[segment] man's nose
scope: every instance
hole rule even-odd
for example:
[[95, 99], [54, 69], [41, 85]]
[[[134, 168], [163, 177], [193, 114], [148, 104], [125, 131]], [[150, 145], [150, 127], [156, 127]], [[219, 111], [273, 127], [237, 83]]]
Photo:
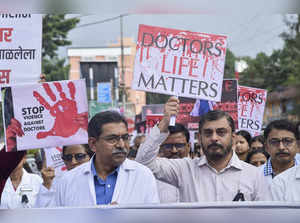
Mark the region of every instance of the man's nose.
[[177, 153], [178, 150], [177, 149], [175, 145], [172, 146], [172, 151], [173, 153]]
[[73, 155], [71, 162], [71, 164], [76, 164], [77, 162], [77, 161]]
[[125, 141], [121, 138], [120, 138], [117, 143], [117, 145], [123, 148], [125, 145]]

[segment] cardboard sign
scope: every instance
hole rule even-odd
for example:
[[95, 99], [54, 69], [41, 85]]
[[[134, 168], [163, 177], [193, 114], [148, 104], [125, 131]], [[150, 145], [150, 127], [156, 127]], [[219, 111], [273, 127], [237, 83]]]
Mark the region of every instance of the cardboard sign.
[[7, 84], [38, 82], [41, 72], [41, 61], [42, 31], [42, 14], [0, 14], [0, 86], [3, 86]]
[[216, 102], [204, 100], [197, 100], [191, 112], [191, 116], [199, 116], [203, 115], [209, 111], [216, 110], [216, 109], [225, 111], [229, 113], [233, 119], [235, 123], [235, 127], [238, 128], [238, 107], [237, 103], [238, 93], [238, 84], [237, 80], [229, 79], [224, 79], [223, 82], [222, 93], [221, 102]]
[[252, 87], [239, 86], [238, 97], [238, 120], [239, 130], [245, 130], [249, 132], [253, 136], [260, 135], [261, 133], [262, 128], [264, 111], [267, 97], [267, 90], [263, 89], [252, 88]]
[[185, 126], [187, 129], [192, 130], [198, 130], [198, 127], [199, 117], [194, 117], [190, 115], [191, 112], [193, 108], [194, 103], [180, 103], [179, 106], [179, 111], [176, 117], [176, 123], [179, 123]]
[[227, 40], [226, 36], [171, 29], [144, 25], [140, 25], [137, 43], [137, 50], [134, 69], [134, 78], [132, 84], [132, 89], [171, 95], [179, 95], [183, 97], [204, 99], [214, 101], [221, 101], [222, 86]]
[[238, 98], [238, 82], [237, 80], [233, 80], [227, 79], [223, 81], [222, 94], [221, 102], [216, 102], [214, 106], [214, 110], [219, 109], [217, 110], [222, 110], [230, 114], [233, 119], [235, 123], [235, 128], [238, 128], [238, 104], [237, 106]]
[[47, 167], [53, 167], [55, 170], [55, 176], [59, 176], [60, 175], [64, 172], [68, 170], [67, 169], [64, 163], [64, 162], [61, 157], [62, 152], [62, 148], [60, 147], [53, 147], [49, 148], [46, 148], [44, 149], [45, 153], [46, 163]]
[[147, 115], [146, 118], [146, 123], [148, 134], [150, 131], [150, 129], [154, 127], [158, 122], [162, 120], [163, 116], [163, 114], [154, 114], [150, 115]]
[[87, 132], [88, 114], [88, 109], [85, 80], [74, 80], [72, 81], [67, 81], [51, 82], [40, 84], [17, 85], [9, 87], [2, 88], [3, 98], [3, 113], [7, 151], [16, 150], [24, 150], [38, 148], [52, 147], [64, 145], [81, 144], [86, 144], [88, 140]]

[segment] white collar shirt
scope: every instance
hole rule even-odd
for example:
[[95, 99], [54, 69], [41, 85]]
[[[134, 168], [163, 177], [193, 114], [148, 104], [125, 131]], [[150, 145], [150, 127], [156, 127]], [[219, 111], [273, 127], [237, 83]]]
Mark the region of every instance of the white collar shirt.
[[189, 158], [177, 159], [156, 158], [159, 151], [159, 146], [167, 137], [169, 133], [161, 133], [158, 127], [156, 125], [150, 132], [145, 141], [139, 148], [136, 160], [150, 168], [153, 172], [156, 178], [173, 185], [179, 188], [180, 198], [180, 202], [197, 202], [220, 201], [232, 201], [239, 192], [243, 194], [246, 201], [269, 200], [271, 199], [266, 182], [261, 171], [256, 167], [246, 163], [238, 159], [237, 155], [233, 153], [232, 157], [226, 168], [219, 172], [218, 172], [208, 164], [206, 157], [204, 156], [194, 159]]
[[274, 178], [272, 182], [270, 187], [272, 195], [273, 200], [275, 201], [279, 201], [300, 202], [300, 165], [298, 165], [288, 169], [275, 177]]

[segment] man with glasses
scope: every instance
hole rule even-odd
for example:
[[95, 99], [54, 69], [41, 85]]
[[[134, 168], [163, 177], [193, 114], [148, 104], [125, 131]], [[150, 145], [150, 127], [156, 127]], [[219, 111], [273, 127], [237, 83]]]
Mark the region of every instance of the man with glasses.
[[265, 145], [266, 151], [270, 154], [270, 158], [268, 160], [261, 168], [263, 172], [265, 177], [270, 184], [272, 183], [272, 179], [277, 175], [290, 168], [298, 164], [298, 162], [295, 158], [297, 147], [296, 139], [297, 137], [297, 133], [295, 124], [287, 120], [276, 120], [269, 123], [264, 131]]
[[192, 159], [187, 157], [182, 159], [169, 159], [157, 158], [158, 150], [159, 146], [165, 141], [169, 134], [168, 128], [170, 117], [177, 114], [179, 110], [179, 100], [175, 97], [171, 97], [165, 105], [163, 118], [158, 125], [151, 129], [150, 134], [146, 137], [146, 141], [141, 146], [137, 155], [136, 160], [150, 168], [158, 179], [173, 185], [179, 188], [180, 202], [230, 201], [239, 201], [268, 200], [270, 198], [263, 175], [258, 168], [244, 162], [239, 159], [232, 149], [235, 128], [233, 120], [229, 114], [219, 110], [211, 111], [202, 116], [199, 123], [199, 136], [198, 141], [202, 144], [204, 155], [199, 158]]
[[[189, 142], [190, 136], [189, 132], [182, 124], [176, 123], [175, 126], [168, 126], [169, 135], [165, 141], [160, 145], [159, 152], [159, 157], [170, 159], [175, 159], [187, 157], [189, 153], [190, 149], [190, 144]], [[161, 203], [174, 203], [179, 202], [179, 192], [178, 188], [172, 185], [159, 180], [157, 180], [159, 196]]]
[[90, 148], [95, 154], [90, 161], [79, 166], [65, 173], [57, 184], [56, 199], [56, 206], [87, 206], [109, 204], [130, 204], [157, 203], [159, 202], [156, 183], [154, 176], [148, 168], [134, 161], [126, 159], [127, 153], [129, 149], [129, 141], [130, 137], [128, 133], [128, 126], [126, 120], [119, 113], [112, 111], [107, 111], [96, 114], [89, 122], [88, 127], [88, 142]]

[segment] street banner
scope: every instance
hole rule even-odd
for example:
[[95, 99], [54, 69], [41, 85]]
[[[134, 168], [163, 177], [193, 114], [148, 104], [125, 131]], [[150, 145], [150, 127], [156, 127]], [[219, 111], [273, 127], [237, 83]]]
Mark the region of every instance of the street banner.
[[67, 169], [61, 156], [62, 154], [62, 147], [60, 147], [56, 146], [58, 147], [54, 147], [46, 148], [43, 150], [45, 151], [46, 165], [48, 167], [53, 167], [55, 170], [55, 176], [59, 176], [60, 175], [64, 172], [68, 170]]
[[147, 132], [150, 133], [150, 129], [152, 128], [158, 123], [162, 120], [163, 116], [163, 114], [150, 114], [152, 115], [148, 115], [147, 114], [146, 119]]
[[235, 127], [238, 128], [238, 104], [237, 106], [238, 98], [238, 81], [234, 79], [224, 79], [223, 81], [222, 94], [221, 100], [220, 102], [216, 102], [204, 100], [200, 100], [198, 99], [195, 103], [193, 109], [190, 114], [192, 116], [199, 116], [203, 115], [209, 111], [214, 110], [221, 110], [225, 111], [229, 113], [233, 119], [235, 123]]
[[210, 34], [165, 28], [144, 25], [140, 25], [139, 29], [136, 52], [134, 71], [134, 78], [132, 84], [132, 89], [171, 95], [177, 95], [182, 97], [202, 99], [214, 101], [220, 101], [222, 92], [222, 83], [223, 79], [227, 40], [227, 36]]
[[0, 87], [9, 84], [38, 82], [41, 72], [41, 59], [42, 57], [41, 53], [42, 41], [42, 14], [0, 14]]
[[260, 135], [262, 130], [263, 118], [267, 97], [267, 90], [243, 86], [239, 86], [238, 95], [238, 122], [239, 130], [245, 130], [249, 132], [253, 136]]
[[98, 92], [97, 97], [98, 95], [97, 100], [100, 103], [112, 103], [112, 99], [111, 92], [112, 91], [111, 87], [111, 83], [110, 82], [106, 82], [104, 83], [97, 83], [97, 94]]
[[71, 81], [65, 81], [20, 85], [16, 85], [2, 88], [3, 104], [3, 117], [5, 132], [6, 147], [7, 151], [24, 150], [49, 147], [54, 147], [63, 145], [84, 144], [88, 142], [87, 130], [88, 118], [88, 108], [85, 80], [73, 80]]

